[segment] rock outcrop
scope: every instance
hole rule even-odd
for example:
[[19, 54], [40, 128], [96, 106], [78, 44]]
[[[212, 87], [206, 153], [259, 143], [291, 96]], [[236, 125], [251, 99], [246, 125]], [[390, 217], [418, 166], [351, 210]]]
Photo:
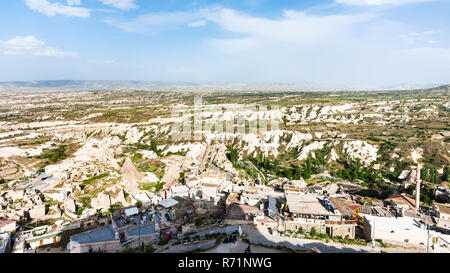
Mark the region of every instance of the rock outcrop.
[[123, 181], [125, 182], [125, 186], [124, 190], [128, 193], [133, 194], [138, 194], [139, 192], [138, 185], [139, 187], [139, 181], [141, 181], [141, 176], [132, 161], [128, 156], [125, 160], [125, 161], [121, 170], [122, 176]]

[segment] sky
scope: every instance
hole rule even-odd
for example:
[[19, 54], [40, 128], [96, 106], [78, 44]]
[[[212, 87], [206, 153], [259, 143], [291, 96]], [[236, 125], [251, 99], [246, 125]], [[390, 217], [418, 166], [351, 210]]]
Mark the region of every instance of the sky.
[[450, 84], [450, 0], [225, 0], [221, 1], [199, 0], [1, 0], [0, 8], [0, 81], [35, 80], [121, 80], [215, 82], [301, 82], [355, 86], [378, 86], [402, 84]]

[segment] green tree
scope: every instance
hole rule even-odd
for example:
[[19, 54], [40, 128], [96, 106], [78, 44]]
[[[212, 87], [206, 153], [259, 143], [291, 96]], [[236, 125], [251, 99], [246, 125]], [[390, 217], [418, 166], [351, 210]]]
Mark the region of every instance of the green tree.
[[151, 150], [154, 152], [158, 154], [157, 143], [155, 139], [152, 139], [150, 145]]
[[442, 177], [442, 180], [445, 181], [450, 182], [450, 170], [449, 166], [445, 166], [444, 169]]
[[238, 159], [239, 153], [238, 149], [233, 146], [229, 146], [227, 156], [230, 161], [234, 166], [237, 163]]
[[429, 170], [430, 169], [426, 166], [424, 166], [421, 170], [420, 177], [421, 175], [421, 180], [426, 181], [430, 181]]
[[427, 195], [423, 194], [422, 193], [421, 198], [424, 204], [428, 205], [432, 205], [432, 201], [430, 197]]
[[432, 183], [437, 184], [439, 183], [439, 176], [438, 172], [436, 168], [432, 168], [431, 173], [432, 171], [431, 181]]

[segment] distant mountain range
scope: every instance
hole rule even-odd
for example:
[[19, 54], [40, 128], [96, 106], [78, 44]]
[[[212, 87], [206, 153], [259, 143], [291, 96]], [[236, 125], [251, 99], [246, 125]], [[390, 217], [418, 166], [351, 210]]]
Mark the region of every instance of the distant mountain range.
[[430, 88], [441, 86], [437, 84], [420, 85], [414, 84], [401, 84], [393, 86], [376, 87], [366, 86], [338, 86], [310, 83], [199, 83], [187, 82], [143, 81], [88, 80], [50, 80], [46, 81], [22, 81], [0, 82], [0, 91], [34, 91], [38, 92], [47, 91], [97, 91], [110, 90], [139, 90], [162, 91], [337, 91], [366, 90], [370, 91], [381, 90], [408, 90]]

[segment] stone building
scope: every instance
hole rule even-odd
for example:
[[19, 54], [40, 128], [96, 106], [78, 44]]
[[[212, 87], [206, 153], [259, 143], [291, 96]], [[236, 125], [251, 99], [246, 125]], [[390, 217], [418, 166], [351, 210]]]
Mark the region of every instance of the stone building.
[[309, 233], [313, 227], [318, 233], [325, 233], [332, 237], [336, 236], [347, 237], [351, 239], [355, 238], [356, 221], [350, 220], [345, 220], [342, 214], [337, 209], [332, 206], [327, 206], [326, 199], [315, 195], [287, 195], [288, 214], [284, 219], [284, 226], [285, 230], [294, 231], [302, 230]]

